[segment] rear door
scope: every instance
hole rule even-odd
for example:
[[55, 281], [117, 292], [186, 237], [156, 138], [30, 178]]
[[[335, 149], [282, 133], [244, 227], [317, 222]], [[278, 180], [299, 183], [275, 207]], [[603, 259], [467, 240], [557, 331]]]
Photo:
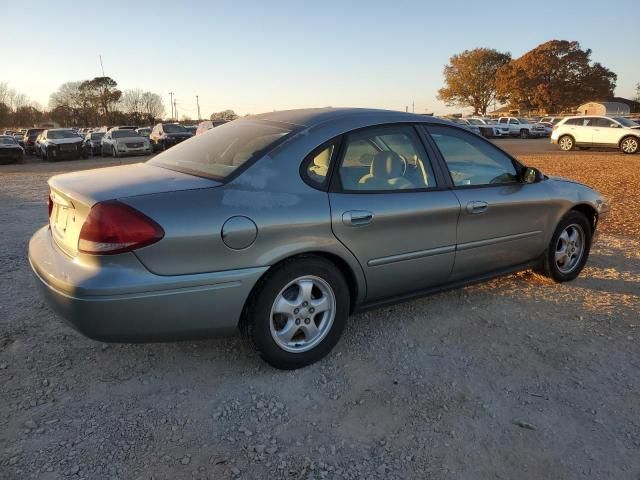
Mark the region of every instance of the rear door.
[[460, 205], [454, 193], [443, 188], [443, 173], [434, 168], [415, 126], [401, 125], [373, 127], [353, 132], [344, 137], [329, 195], [330, 200], [333, 232], [342, 243], [356, 256], [363, 268], [367, 283], [367, 301], [418, 291], [448, 281], [453, 265], [455, 252], [456, 227]]
[[488, 141], [457, 128], [441, 125], [429, 125], [427, 129], [444, 160], [453, 182], [453, 190], [461, 205], [461, 210], [457, 228], [457, 245], [452, 280], [457, 280], [495, 271], [527, 262], [541, 255], [546, 247], [545, 233], [550, 229], [548, 220], [549, 196], [544, 182], [529, 184], [520, 183], [516, 165], [511, 158]]
[[599, 117], [594, 119], [593, 124], [593, 143], [597, 145], [617, 146], [624, 131], [621, 129], [619, 124], [608, 118], [604, 117]]

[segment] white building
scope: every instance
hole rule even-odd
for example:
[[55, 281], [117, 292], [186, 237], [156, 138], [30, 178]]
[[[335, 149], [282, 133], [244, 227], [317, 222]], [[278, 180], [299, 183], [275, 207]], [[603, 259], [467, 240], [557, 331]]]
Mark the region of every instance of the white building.
[[630, 107], [624, 103], [614, 102], [590, 102], [582, 105], [577, 109], [577, 113], [581, 115], [630, 115]]

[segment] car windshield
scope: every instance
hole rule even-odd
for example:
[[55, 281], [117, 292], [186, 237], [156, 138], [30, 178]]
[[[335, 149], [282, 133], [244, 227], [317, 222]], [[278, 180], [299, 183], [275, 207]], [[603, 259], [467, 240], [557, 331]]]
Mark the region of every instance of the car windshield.
[[149, 128], [140, 128], [142, 129], [138, 129], [138, 133], [144, 135], [149, 135], [151, 131], [151, 129]]
[[261, 156], [271, 150], [277, 142], [292, 133], [291, 127], [278, 124], [248, 120], [242, 120], [229, 123], [213, 129], [205, 135], [199, 135], [179, 144], [160, 154], [148, 162], [151, 164], [187, 173], [223, 180], [228, 177], [231, 173], [251, 159]]
[[529, 120], [522, 118], [518, 118], [519, 123], [523, 124], [527, 124], [530, 123]]
[[163, 129], [165, 133], [185, 133], [187, 132], [184, 126], [176, 124], [163, 124]]
[[10, 136], [0, 136], [0, 144], [14, 145], [16, 142], [14, 138]]
[[70, 130], [50, 130], [47, 134], [47, 138], [52, 139], [78, 138], [78, 134], [77, 133]]
[[485, 124], [480, 120], [478, 119], [469, 119], [467, 120], [470, 124], [475, 125], [481, 125]]
[[631, 120], [623, 117], [612, 117], [613, 119], [622, 125], [626, 127], [636, 127], [639, 125], [638, 124]]
[[104, 132], [100, 133], [92, 133], [91, 136], [91, 140], [100, 140], [103, 138], [104, 134]]
[[136, 132], [132, 130], [114, 130], [112, 133], [112, 137], [115, 138], [123, 138], [140, 137], [140, 135]]

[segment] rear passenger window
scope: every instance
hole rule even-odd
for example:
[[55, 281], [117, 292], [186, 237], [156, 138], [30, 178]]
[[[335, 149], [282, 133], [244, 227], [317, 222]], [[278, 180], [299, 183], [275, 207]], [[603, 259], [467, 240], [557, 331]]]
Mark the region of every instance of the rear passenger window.
[[415, 129], [411, 126], [391, 127], [376, 127], [352, 133], [346, 137], [344, 155], [338, 172], [343, 191], [385, 191], [421, 189], [437, 187], [431, 166]]
[[505, 184], [519, 182], [515, 166], [510, 158], [492, 145], [474, 134], [455, 128], [437, 125], [431, 125], [427, 128], [445, 160], [455, 186], [473, 186], [497, 184]]
[[312, 157], [308, 162], [306, 166], [306, 172], [309, 180], [318, 186], [323, 185], [327, 178], [331, 159], [335, 147], [333, 144], [312, 155]]

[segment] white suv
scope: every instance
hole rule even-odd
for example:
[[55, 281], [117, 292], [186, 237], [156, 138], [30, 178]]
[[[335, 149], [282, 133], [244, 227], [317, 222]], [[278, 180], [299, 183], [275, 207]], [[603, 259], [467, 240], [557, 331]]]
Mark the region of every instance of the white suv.
[[594, 146], [620, 149], [623, 153], [630, 154], [636, 153], [640, 148], [640, 125], [623, 117], [587, 116], [576, 116], [574, 117], [567, 117], [554, 125], [551, 137], [551, 143], [559, 145], [562, 150], [569, 151], [576, 147], [588, 148]]

